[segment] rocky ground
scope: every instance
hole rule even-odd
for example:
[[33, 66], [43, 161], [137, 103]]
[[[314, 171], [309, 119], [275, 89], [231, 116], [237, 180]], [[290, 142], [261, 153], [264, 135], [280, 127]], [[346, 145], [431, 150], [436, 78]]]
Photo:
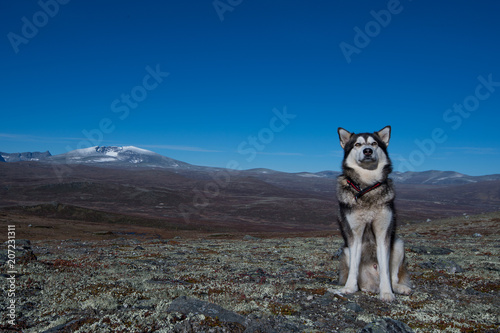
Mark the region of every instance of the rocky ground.
[[[111, 232], [98, 233], [93, 239], [39, 240], [22, 240], [24, 228], [18, 227], [15, 271], [19, 273], [9, 281], [8, 255], [4, 249], [1, 255], [4, 300], [0, 306], [0, 329], [4, 332], [296, 332], [428, 332], [437, 331], [460, 332], [498, 332], [500, 321], [500, 212], [473, 217], [463, 216], [452, 219], [400, 226], [399, 233], [405, 241], [409, 268], [415, 286], [410, 296], [400, 296], [392, 303], [384, 303], [374, 294], [359, 292], [352, 295], [337, 295], [338, 250], [343, 242], [337, 233], [316, 237], [268, 236], [261, 234], [247, 236], [236, 234], [185, 234], [167, 239], [150, 237], [116, 235]], [[15, 300], [15, 323], [10, 322], [8, 304], [11, 299]], [[14, 287], [16, 296], [9, 297], [9, 289]], [[1, 227], [7, 231], [6, 221]]]

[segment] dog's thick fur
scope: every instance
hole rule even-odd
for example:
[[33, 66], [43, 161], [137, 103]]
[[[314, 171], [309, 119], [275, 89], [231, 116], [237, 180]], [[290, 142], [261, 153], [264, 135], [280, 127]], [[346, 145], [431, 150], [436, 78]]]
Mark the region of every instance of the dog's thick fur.
[[342, 293], [354, 293], [360, 288], [364, 291], [380, 293], [380, 299], [387, 301], [393, 301], [395, 297], [393, 292], [401, 294], [411, 294], [409, 275], [406, 270], [403, 241], [395, 236], [396, 226], [394, 203], [395, 194], [391, 180], [387, 177], [393, 169], [387, 151], [392, 128], [388, 126], [377, 132], [356, 134], [351, 133], [342, 128], [338, 129], [340, 143], [344, 151], [344, 158], [342, 166], [343, 174], [337, 178], [337, 195], [339, 203], [339, 216], [338, 221], [345, 243], [340, 260], [340, 269], [339, 284], [346, 284], [341, 290]]

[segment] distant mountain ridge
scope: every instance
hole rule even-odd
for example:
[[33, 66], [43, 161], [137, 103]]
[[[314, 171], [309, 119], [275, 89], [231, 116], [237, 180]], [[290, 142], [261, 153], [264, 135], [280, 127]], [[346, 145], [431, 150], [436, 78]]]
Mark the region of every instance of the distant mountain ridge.
[[486, 181], [491, 181], [500, 180], [500, 174], [487, 175], [481, 176], [471, 176], [452, 171], [448, 171], [428, 170], [430, 171], [418, 172], [407, 172], [403, 173], [399, 172], [393, 172], [390, 177], [397, 183], [414, 184], [448, 185], [468, 184]]
[[0, 152], [0, 162], [8, 162], [29, 161], [39, 161], [44, 160], [53, 155], [48, 151], [44, 151], [46, 152], [32, 152], [12, 153], [8, 153]]
[[[167, 157], [151, 151], [133, 146], [94, 146], [94, 147], [79, 149], [57, 155], [51, 155], [49, 151], [41, 152], [7, 153], [0, 152], [0, 162], [36, 161], [57, 164], [77, 164], [110, 168], [124, 168], [169, 169], [178, 173], [202, 172], [207, 173], [223, 170], [222, 168], [199, 166], [194, 165]], [[453, 185], [468, 184], [486, 181], [500, 180], [500, 174], [480, 176], [471, 176], [452, 171], [443, 171], [431, 170], [422, 172], [393, 172], [390, 176], [395, 183], [404, 184], [445, 185]], [[306, 178], [321, 180], [322, 179], [335, 179], [341, 172], [328, 170], [314, 173], [308, 172], [290, 173], [262, 168], [241, 171], [238, 173], [272, 182], [293, 181], [299, 181]]]
[[131, 146], [95, 146], [93, 147], [74, 150], [67, 153], [53, 156], [43, 161], [44, 162], [62, 164], [78, 164], [93, 165], [107, 167], [115, 167], [126, 168], [135, 167], [158, 168], [189, 168], [190, 164], [169, 158], [151, 151]]

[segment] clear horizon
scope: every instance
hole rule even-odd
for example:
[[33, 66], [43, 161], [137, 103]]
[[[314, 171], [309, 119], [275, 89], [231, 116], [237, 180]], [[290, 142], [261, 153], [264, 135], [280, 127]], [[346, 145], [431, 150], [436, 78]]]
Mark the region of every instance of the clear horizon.
[[[283, 170], [266, 168], [262, 167], [254, 167], [256, 168], [245, 169], [241, 169], [242, 171], [256, 169], [263, 169], [281, 172], [290, 173], [315, 173], [332, 171], [335, 172], [341, 172], [341, 168], [335, 169], [334, 168], [314, 171], [305, 170], [301, 171], [287, 171]], [[207, 167], [222, 167], [222, 168], [226, 167], [233, 168], [235, 164], [239, 165], [239, 162], [235, 160], [228, 161], [227, 166], [213, 166], [197, 164], [190, 163], [185, 161], [180, 160], [178, 161], [198, 166]], [[449, 172], [458, 172], [455, 170], [441, 170], [434, 169], [430, 170], [415, 171], [418, 172], [434, 171]], [[463, 174], [469, 176], [485, 176], [492, 175], [494, 174]], [[53, 154], [49, 149], [44, 151], [37, 151], [35, 152], [43, 153], [48, 151], [52, 156], [61, 155], [59, 154]], [[128, 147], [124, 145], [104, 146], [102, 146], [103, 147]], [[33, 153], [36, 151], [27, 151], [25, 152], [9, 152], [12, 153]], [[128, 146], [142, 149], [146, 148], [134, 146]], [[171, 158], [170, 156], [159, 154], [166, 157]], [[146, 149], [146, 150], [156, 153], [152, 150]], [[0, 151], [0, 153], [10, 153], [8, 152], [4, 152]], [[396, 169], [392, 172], [398, 172]], [[93, 148], [92, 146], [87, 148]], [[86, 149], [85, 147], [80, 149]]]
[[237, 160], [243, 169], [264, 168], [288, 172], [339, 170], [343, 153], [339, 144], [337, 128], [342, 127], [353, 132], [373, 132], [391, 124], [392, 132], [389, 150], [395, 171], [451, 170], [469, 175], [499, 174], [500, 150], [496, 142], [500, 104], [500, 45], [499, 1], [452, 1], [432, 2], [407, 0], [334, 2], [320, 1], [273, 1], [163, 2], [42, 0], [35, 2], [9, 2], [0, 13], [0, 27], [4, 37], [0, 45], [3, 122], [0, 126], [0, 152], [49, 151], [55, 155], [90, 146], [134, 145], [194, 165], [225, 167], [229, 161]]

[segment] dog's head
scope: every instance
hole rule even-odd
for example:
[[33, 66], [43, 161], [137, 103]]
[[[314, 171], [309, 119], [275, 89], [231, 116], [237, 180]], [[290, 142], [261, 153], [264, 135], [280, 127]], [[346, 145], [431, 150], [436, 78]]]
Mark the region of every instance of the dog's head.
[[365, 170], [377, 170], [384, 167], [390, 163], [387, 153], [387, 147], [389, 143], [391, 131], [391, 126], [386, 126], [380, 131], [372, 133], [364, 133], [358, 134], [352, 133], [342, 128], [338, 128], [340, 143], [345, 152], [344, 159], [344, 166], [357, 169], [358, 167]]

